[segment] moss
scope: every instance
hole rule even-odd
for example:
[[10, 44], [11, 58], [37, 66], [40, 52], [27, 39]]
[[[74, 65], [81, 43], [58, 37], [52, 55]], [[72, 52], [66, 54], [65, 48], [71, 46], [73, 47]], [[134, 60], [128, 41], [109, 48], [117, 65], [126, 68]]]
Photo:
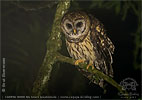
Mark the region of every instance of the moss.
[[33, 95], [39, 95], [37, 96], [41, 95], [44, 88], [48, 83], [49, 77], [50, 79], [50, 74], [52, 70], [52, 65], [57, 61], [56, 56], [57, 51], [60, 50], [61, 46], [61, 41], [60, 36], [61, 38], [60, 24], [61, 18], [62, 18], [64, 14], [70, 6], [70, 0], [66, 0], [62, 1], [58, 1], [60, 2], [58, 3], [56, 12], [55, 17], [53, 24], [52, 29], [50, 36], [50, 38], [48, 39], [46, 44], [48, 48], [47, 49], [46, 53], [42, 66], [40, 68], [38, 76], [35, 82], [34, 81], [33, 91]]

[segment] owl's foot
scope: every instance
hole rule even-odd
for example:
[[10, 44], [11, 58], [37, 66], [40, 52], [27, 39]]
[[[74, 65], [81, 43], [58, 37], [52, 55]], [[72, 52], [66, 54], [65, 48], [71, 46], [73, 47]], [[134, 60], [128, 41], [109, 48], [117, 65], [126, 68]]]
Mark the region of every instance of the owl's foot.
[[88, 64], [86, 69], [88, 70], [90, 66], [91, 68], [92, 66], [92, 71], [94, 68], [93, 64]]
[[84, 63], [85, 61], [86, 60], [80, 59], [75, 61], [75, 65], [79, 65], [79, 63]]
[[[79, 63], [84, 63], [86, 61], [82, 59], [77, 60], [75, 61], [75, 65], [79, 65]], [[90, 66], [91, 68], [92, 66], [92, 71], [94, 68], [93, 64], [88, 64], [86, 69], [88, 70]]]

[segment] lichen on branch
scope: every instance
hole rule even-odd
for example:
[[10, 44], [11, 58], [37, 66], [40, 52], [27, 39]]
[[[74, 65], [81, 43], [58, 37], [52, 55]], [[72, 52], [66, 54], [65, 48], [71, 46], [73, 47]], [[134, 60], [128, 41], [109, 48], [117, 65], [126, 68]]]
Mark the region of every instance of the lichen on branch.
[[64, 14], [70, 6], [70, 0], [59, 0], [59, 2], [57, 6], [57, 9], [55, 14], [55, 18], [52, 26], [52, 30], [49, 38], [47, 41], [46, 45], [47, 45], [46, 55], [45, 55], [43, 63], [39, 70], [38, 76], [37, 77], [34, 83], [32, 93], [33, 91], [33, 95], [37, 95], [39, 96], [41, 95], [43, 90], [48, 83], [49, 78], [50, 80], [50, 76], [52, 69], [52, 65], [57, 61], [56, 56], [57, 51], [60, 50], [61, 46], [62, 42], [61, 44], [61, 38], [60, 40], [61, 35], [60, 26], [60, 22]]

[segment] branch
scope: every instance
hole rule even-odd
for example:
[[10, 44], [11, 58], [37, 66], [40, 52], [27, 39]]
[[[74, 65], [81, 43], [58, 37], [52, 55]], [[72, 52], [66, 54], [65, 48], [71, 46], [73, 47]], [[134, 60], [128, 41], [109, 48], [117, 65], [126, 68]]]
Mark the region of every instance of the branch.
[[[125, 95], [126, 98], [130, 98], [128, 94], [127, 91], [123, 91], [122, 88], [122, 86], [121, 86], [115, 81], [110, 77], [106, 75], [102, 72], [98, 70], [95, 68], [93, 70], [90, 68], [87, 70], [86, 68], [87, 64], [83, 63], [79, 64], [79, 67], [82, 68], [93, 74], [97, 74], [106, 81], [113, 86], [118, 89], [119, 92], [123, 94], [127, 94], [128, 95]], [[75, 65], [75, 60], [68, 57], [62, 55], [58, 53], [57, 56], [56, 55], [58, 61], [69, 63], [73, 65]]]
[[52, 28], [52, 31], [49, 38], [47, 42], [47, 48], [45, 57], [42, 65], [39, 70], [38, 76], [34, 83], [32, 93], [33, 91], [33, 95], [39, 96], [41, 95], [43, 90], [48, 84], [48, 80], [49, 80], [52, 69], [52, 65], [57, 61], [56, 58], [56, 54], [59, 49], [60, 51], [61, 46], [62, 42], [61, 44], [61, 38], [60, 40], [61, 35], [60, 26], [61, 18], [62, 18], [64, 14], [70, 6], [70, 0], [60, 0], [58, 4], [56, 10], [57, 8], [55, 15], [55, 17]]

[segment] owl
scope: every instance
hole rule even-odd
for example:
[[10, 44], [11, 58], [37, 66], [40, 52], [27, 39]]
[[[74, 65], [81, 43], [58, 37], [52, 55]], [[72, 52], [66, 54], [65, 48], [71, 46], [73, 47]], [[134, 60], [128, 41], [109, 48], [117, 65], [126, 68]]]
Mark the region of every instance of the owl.
[[[81, 62], [86, 62], [88, 63], [87, 70], [92, 64], [92, 71], [94, 67], [102, 72], [107, 75], [111, 77], [113, 77], [113, 73], [112, 64], [113, 62], [112, 55], [114, 52], [114, 46], [110, 39], [106, 36], [106, 32], [103, 25], [98, 19], [87, 13], [82, 11], [71, 11], [73, 12], [69, 12], [64, 15], [61, 21], [61, 29], [65, 36], [65, 39], [68, 52], [71, 57], [76, 60], [75, 64], [79, 64]], [[99, 77], [99, 75], [90, 73], [85, 70], [78, 67], [78, 69], [80, 72], [94, 83], [102, 87], [104, 86], [104, 80]]]

